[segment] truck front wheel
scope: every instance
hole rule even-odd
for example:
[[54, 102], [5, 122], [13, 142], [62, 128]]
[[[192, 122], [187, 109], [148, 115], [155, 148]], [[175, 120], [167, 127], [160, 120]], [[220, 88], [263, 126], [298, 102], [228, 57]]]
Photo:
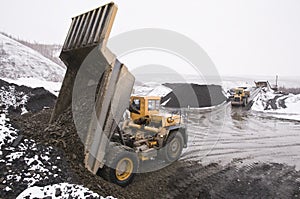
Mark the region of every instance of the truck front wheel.
[[120, 186], [124, 187], [130, 184], [134, 178], [134, 176], [138, 169], [138, 159], [136, 153], [129, 148], [128, 148], [124, 146], [114, 146], [109, 152], [106, 158], [106, 163], [104, 167], [99, 171], [99, 175], [108, 181], [116, 184]]
[[165, 146], [162, 148], [162, 152], [163, 158], [166, 162], [173, 162], [177, 160], [178, 160], [181, 155], [183, 149], [184, 141], [183, 137], [181, 133], [177, 131], [175, 131], [170, 134], [167, 139], [166, 142]]
[[247, 98], [243, 98], [243, 106], [246, 107], [248, 102], [248, 99]]

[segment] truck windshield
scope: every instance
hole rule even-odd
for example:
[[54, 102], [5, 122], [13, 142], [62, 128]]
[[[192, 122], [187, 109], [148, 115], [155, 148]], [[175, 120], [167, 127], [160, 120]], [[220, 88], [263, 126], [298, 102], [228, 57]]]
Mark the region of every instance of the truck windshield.
[[160, 104], [160, 100], [148, 100], [148, 109], [149, 111], [154, 110], [159, 110]]
[[239, 95], [243, 93], [243, 91], [241, 90], [236, 90], [236, 92], [235, 93]]

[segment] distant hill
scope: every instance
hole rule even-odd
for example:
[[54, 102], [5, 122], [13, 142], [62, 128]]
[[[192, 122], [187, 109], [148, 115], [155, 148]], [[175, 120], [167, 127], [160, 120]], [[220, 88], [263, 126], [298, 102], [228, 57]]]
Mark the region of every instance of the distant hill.
[[0, 33], [0, 78], [16, 79], [23, 78], [33, 78], [45, 81], [60, 82], [62, 81], [65, 73], [65, 69], [61, 66], [55, 63], [38, 52], [11, 38]]
[[61, 51], [62, 47], [62, 45], [56, 44], [42, 44], [35, 42], [31, 42], [16, 38], [12, 36], [5, 33], [0, 32], [2, 34], [5, 36], [9, 37], [9, 38], [14, 40], [40, 53], [47, 58], [56, 63], [64, 68], [66, 68], [63, 62], [59, 59], [59, 55]]

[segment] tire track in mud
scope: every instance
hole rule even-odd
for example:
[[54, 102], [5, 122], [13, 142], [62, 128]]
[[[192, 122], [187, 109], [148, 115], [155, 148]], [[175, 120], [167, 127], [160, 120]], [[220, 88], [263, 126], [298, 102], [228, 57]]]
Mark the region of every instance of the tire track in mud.
[[[231, 112], [222, 127], [219, 122], [215, 122], [211, 113], [201, 113], [197, 112], [193, 113], [189, 116], [189, 149], [183, 152], [181, 160], [188, 161], [196, 160], [197, 161], [206, 162], [207, 167], [188, 166], [177, 171], [175, 177], [170, 178], [168, 186], [174, 190], [168, 196], [168, 198], [299, 198], [300, 183], [299, 172], [293, 167], [284, 164], [260, 162], [265, 158], [271, 158], [281, 163], [282, 156], [286, 160], [290, 157], [293, 159], [285, 162], [290, 165], [300, 165], [300, 147], [298, 152], [292, 153], [293, 149], [298, 150], [299, 144], [294, 141], [300, 139], [300, 123], [277, 120], [270, 120], [266, 118], [259, 118], [249, 112], [230, 110]], [[217, 165], [212, 169], [210, 162], [213, 162], [219, 160], [223, 166]], [[237, 157], [240, 157], [227, 165], [226, 161]]]
[[[174, 189], [174, 191], [169, 193], [169, 198], [187, 198], [185, 193], [189, 193], [188, 197], [191, 198], [197, 198], [201, 197], [206, 198], [209, 196], [207, 187], [205, 186], [198, 190], [197, 189], [199, 183], [202, 183], [202, 179], [205, 179], [215, 174], [220, 169], [218, 164], [211, 164], [206, 166], [198, 165], [178, 169], [176, 173], [178, 173], [175, 178], [170, 180], [168, 187]], [[210, 183], [214, 183], [216, 179], [212, 179]], [[181, 175], [184, 174], [186, 175]]]
[[299, 173], [292, 167], [286, 165], [273, 163], [269, 164], [263, 163], [253, 163], [243, 166], [241, 165], [237, 166], [239, 160], [233, 162], [225, 167], [215, 164], [211, 164], [205, 167], [201, 167], [191, 166], [183, 168], [177, 171], [178, 175], [169, 181], [169, 187], [176, 191], [172, 191], [168, 196], [168, 198], [299, 198], [299, 191], [300, 185], [297, 181], [299, 178]]

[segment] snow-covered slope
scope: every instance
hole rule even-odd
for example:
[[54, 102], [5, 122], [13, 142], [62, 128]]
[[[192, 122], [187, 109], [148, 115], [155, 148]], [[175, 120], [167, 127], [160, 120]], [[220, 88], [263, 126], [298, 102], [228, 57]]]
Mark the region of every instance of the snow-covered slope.
[[260, 112], [263, 112], [273, 117], [285, 119], [297, 120], [300, 121], [300, 95], [288, 94], [277, 94], [272, 91], [263, 91], [253, 100], [254, 102], [251, 108], [252, 110]]
[[7, 82], [21, 86], [25, 86], [29, 87], [34, 88], [42, 87], [49, 91], [56, 96], [58, 96], [62, 83], [63, 82], [54, 82], [50, 81], [42, 80], [35, 78], [22, 78], [14, 79], [4, 78], [0, 78], [1, 79]]
[[30, 48], [25, 46], [20, 43], [1, 34], [0, 35], [0, 77], [3, 78], [13, 79], [15, 80], [21, 78], [33, 78], [45, 81], [60, 82], [62, 81], [65, 73], [65, 70], [61, 67], [43, 56], [39, 53]]

